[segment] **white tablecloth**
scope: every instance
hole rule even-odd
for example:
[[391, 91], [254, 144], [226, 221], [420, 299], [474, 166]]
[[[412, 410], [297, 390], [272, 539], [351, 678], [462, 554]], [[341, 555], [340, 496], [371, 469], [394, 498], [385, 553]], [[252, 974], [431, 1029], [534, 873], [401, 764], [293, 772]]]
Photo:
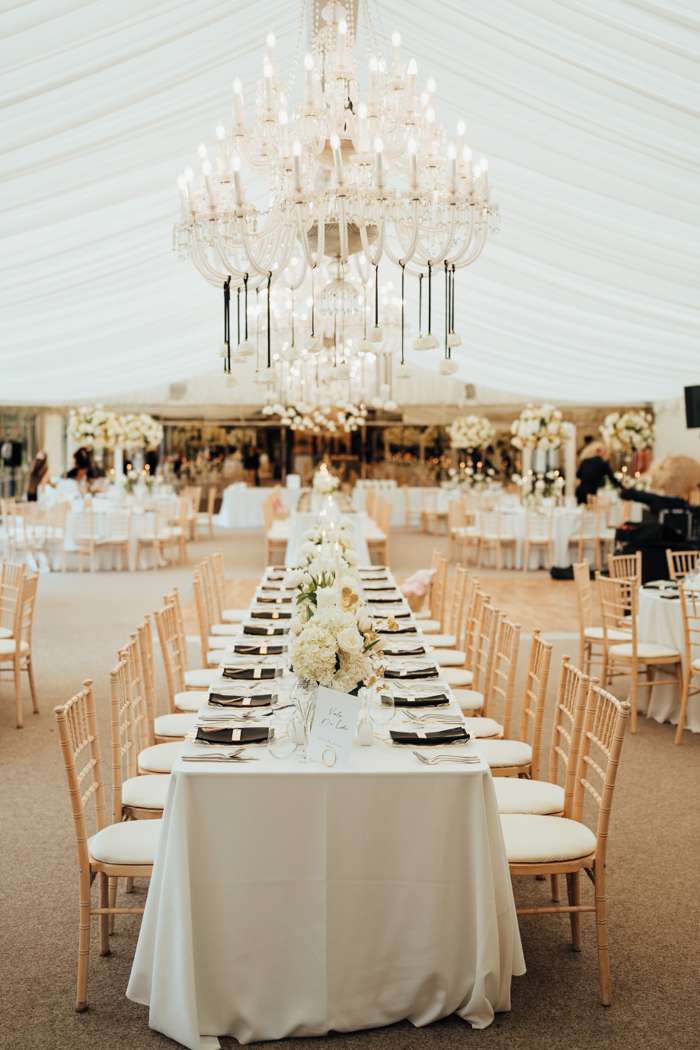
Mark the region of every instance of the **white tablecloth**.
[[[683, 624], [680, 601], [662, 598], [656, 591], [641, 588], [639, 594], [638, 640], [674, 647], [685, 657]], [[680, 714], [680, 698], [675, 684], [664, 684], [649, 690], [643, 688], [638, 691], [639, 710], [646, 701], [646, 693], [651, 693], [646, 715], [661, 723], [668, 721], [677, 725]], [[687, 726], [692, 732], [700, 733], [700, 693], [689, 698], [687, 713]], [[693, 659], [700, 657], [700, 650], [693, 651]]]
[[[262, 505], [272, 493], [272, 488], [248, 487], [243, 483], [237, 483], [227, 487], [224, 491], [220, 510], [214, 521], [217, 526], [225, 528], [263, 528], [265, 523]], [[283, 505], [291, 509], [295, 509], [302, 490], [282, 488], [280, 498]]]
[[218, 1046], [217, 1035], [232, 1035], [242, 1043], [381, 1027], [407, 1018], [420, 1027], [456, 1012], [477, 1029], [489, 1025], [496, 1011], [510, 1009], [510, 977], [525, 970], [491, 773], [485, 765], [423, 767], [410, 753], [378, 742], [368, 749], [354, 744], [348, 771], [329, 771], [320, 765], [273, 759], [264, 748], [254, 749], [261, 761], [235, 767], [174, 765], [159, 845], [128, 991], [130, 999], [150, 1006], [150, 1026], [194, 1050]]

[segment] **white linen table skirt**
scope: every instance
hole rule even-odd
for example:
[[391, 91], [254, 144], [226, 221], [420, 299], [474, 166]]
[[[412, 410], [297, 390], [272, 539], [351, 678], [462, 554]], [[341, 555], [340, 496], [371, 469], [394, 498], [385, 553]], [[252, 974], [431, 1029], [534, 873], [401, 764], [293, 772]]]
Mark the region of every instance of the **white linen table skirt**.
[[[639, 592], [638, 621], [638, 641], [652, 642], [673, 647], [681, 653], [685, 671], [685, 647], [682, 614], [679, 599], [671, 600], [660, 597], [657, 591], [641, 588]], [[680, 715], [680, 699], [677, 686], [672, 683], [656, 686], [649, 690], [643, 688], [637, 691], [640, 705], [646, 701], [646, 693], [650, 694], [646, 715], [660, 723], [668, 721], [677, 726]], [[700, 694], [689, 697], [687, 712], [687, 728], [696, 733], [700, 733]], [[700, 647], [694, 647], [693, 659], [700, 657]]]
[[[255, 528], [264, 528], [263, 502], [273, 493], [270, 487], [247, 487], [245, 483], [241, 482], [229, 486], [224, 490], [219, 514], [214, 518], [214, 522], [218, 527], [232, 529]], [[281, 488], [280, 495], [281, 503], [292, 510], [296, 508], [301, 490]]]
[[[553, 565], [564, 569], [572, 564], [569, 541], [579, 526], [581, 519], [581, 510], [575, 508], [559, 507], [552, 510], [552, 531]], [[522, 568], [524, 552], [526, 525], [526, 515], [525, 508], [521, 506], [501, 507], [501, 540], [516, 538], [514, 563], [512, 548], [502, 547], [501, 553], [502, 565], [507, 568]], [[530, 552], [528, 569], [550, 568], [546, 551], [535, 549]], [[485, 553], [485, 561], [495, 564], [495, 553]], [[477, 514], [477, 527], [480, 520]]]
[[[149, 1026], [193, 1050], [218, 1047], [218, 1036], [233, 1036], [241, 1043], [351, 1031], [388, 1025], [407, 1018], [419, 1027], [455, 1013], [476, 1028], [489, 1026], [496, 1012], [510, 1009], [510, 977], [526, 972], [492, 780], [487, 765], [422, 767], [411, 753], [378, 742], [366, 749], [354, 743], [348, 771], [272, 758], [264, 747], [250, 750], [262, 760], [241, 766], [174, 764], [161, 835], [127, 996], [150, 1007]], [[200, 751], [186, 741], [187, 754]]]

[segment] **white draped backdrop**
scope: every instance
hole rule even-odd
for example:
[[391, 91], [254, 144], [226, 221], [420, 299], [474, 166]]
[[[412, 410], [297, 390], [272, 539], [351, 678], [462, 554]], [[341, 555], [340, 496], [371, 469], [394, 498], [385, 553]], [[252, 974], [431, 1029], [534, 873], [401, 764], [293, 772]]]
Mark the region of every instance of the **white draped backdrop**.
[[[419, 90], [432, 73], [438, 84], [438, 118], [454, 137], [456, 120], [463, 115], [473, 152], [488, 156], [493, 194], [502, 207], [502, 231], [471, 269], [457, 278], [457, 327], [465, 344], [457, 354], [464, 381], [552, 399], [611, 401], [674, 398], [684, 382], [697, 382], [700, 144], [698, 132], [700, 24], [697, 5], [681, 0], [664, 5], [647, 0], [431, 0], [371, 0], [386, 55], [391, 30], [400, 28], [405, 55], [417, 58]], [[241, 77], [249, 107], [268, 29], [274, 28], [283, 75], [288, 75], [296, 37], [298, 6], [288, 0], [167, 0], [153, 5], [137, 0], [44, 0], [37, 4], [4, 5], [0, 20], [0, 150], [2, 166], [0, 288], [0, 382], [2, 402], [31, 403], [94, 398], [193, 376], [216, 367], [221, 334], [221, 296], [170, 251], [171, 227], [179, 212], [176, 177], [188, 162], [196, 169], [198, 141], [214, 146], [217, 120], [231, 121], [233, 77]]]

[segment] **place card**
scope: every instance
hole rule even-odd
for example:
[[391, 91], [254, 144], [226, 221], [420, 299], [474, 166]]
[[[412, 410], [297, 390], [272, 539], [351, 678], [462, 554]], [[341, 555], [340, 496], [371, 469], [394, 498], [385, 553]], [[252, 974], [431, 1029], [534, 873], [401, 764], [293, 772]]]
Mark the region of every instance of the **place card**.
[[346, 769], [361, 707], [361, 699], [320, 685], [318, 692], [307, 749], [309, 760], [321, 762], [330, 769]]

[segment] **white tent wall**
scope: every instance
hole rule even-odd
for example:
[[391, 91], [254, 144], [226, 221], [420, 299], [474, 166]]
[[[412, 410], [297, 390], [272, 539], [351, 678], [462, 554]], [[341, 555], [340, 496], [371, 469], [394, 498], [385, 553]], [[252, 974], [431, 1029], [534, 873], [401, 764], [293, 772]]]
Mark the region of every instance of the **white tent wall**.
[[686, 422], [685, 402], [683, 398], [654, 403], [656, 437], [654, 448], [654, 459], [659, 458], [668, 454], [686, 455], [696, 459], [700, 459], [700, 429], [687, 429]]
[[[393, 28], [401, 30], [405, 56], [417, 58], [419, 91], [430, 73], [438, 80], [438, 117], [452, 137], [461, 115], [475, 156], [487, 155], [494, 198], [501, 204], [502, 228], [476, 264], [457, 278], [456, 325], [465, 345], [456, 352], [461, 380], [532, 399], [609, 403], [675, 398], [694, 377], [699, 328], [698, 137], [699, 25], [693, 7], [616, 0], [471, 0], [467, 5], [448, 0], [378, 0], [373, 8], [384, 51]], [[171, 228], [178, 215], [177, 174], [189, 163], [196, 167], [198, 142], [213, 146], [216, 121], [231, 122], [233, 77], [240, 76], [249, 108], [268, 29], [276, 32], [278, 60], [287, 75], [296, 43], [297, 6], [281, 0], [168, 0], [153, 7], [138, 0], [64, 0], [59, 4], [6, 6], [0, 16], [0, 158], [3, 192], [0, 202], [0, 403], [67, 404], [185, 379], [216, 367], [221, 334], [222, 297], [170, 251]], [[418, 357], [410, 349], [407, 358], [436, 369], [440, 351]], [[407, 288], [409, 317], [415, 328], [417, 288]]]

